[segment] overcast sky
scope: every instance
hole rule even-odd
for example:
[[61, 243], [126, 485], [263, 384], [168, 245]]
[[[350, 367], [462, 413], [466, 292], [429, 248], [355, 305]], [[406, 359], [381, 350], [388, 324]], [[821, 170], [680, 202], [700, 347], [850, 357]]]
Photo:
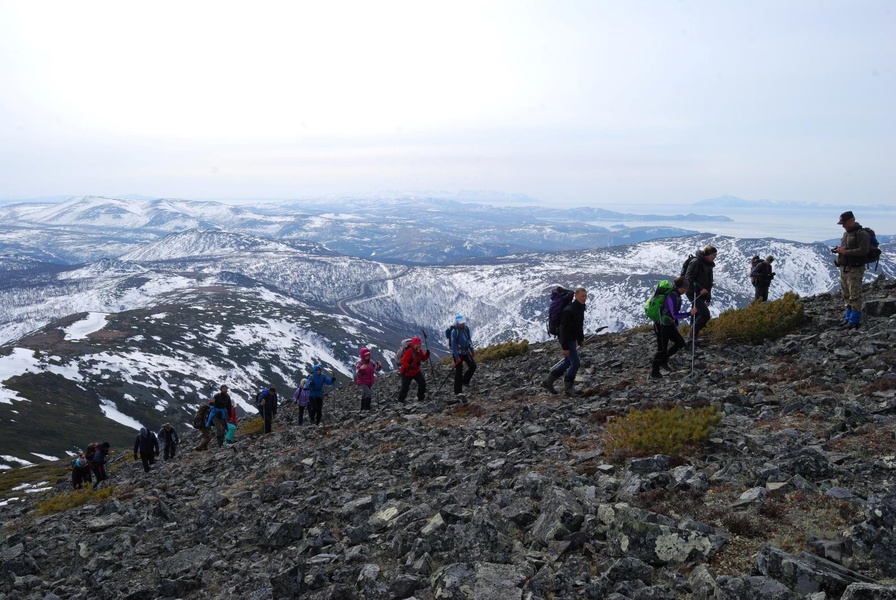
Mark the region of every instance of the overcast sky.
[[749, 198], [831, 203], [896, 203], [896, 4], [893, 0], [649, 1], [431, 1], [185, 2], [63, 2], [6, 0], [0, 4], [0, 198], [124, 193], [187, 198], [276, 198], [348, 193], [479, 190], [526, 194], [542, 201], [607, 206], [645, 202], [685, 203], [726, 194]]

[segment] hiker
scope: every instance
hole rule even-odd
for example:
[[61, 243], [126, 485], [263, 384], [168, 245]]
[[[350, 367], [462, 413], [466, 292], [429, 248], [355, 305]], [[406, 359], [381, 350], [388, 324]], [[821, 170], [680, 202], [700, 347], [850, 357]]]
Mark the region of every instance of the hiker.
[[299, 426], [303, 425], [305, 410], [309, 403], [308, 391], [306, 388], [307, 379], [302, 379], [299, 386], [296, 389], [293, 395], [293, 401], [298, 407], [299, 413], [298, 418]]
[[175, 431], [170, 423], [165, 423], [159, 431], [157, 437], [163, 450], [163, 458], [166, 461], [175, 456], [177, 446], [179, 443], [179, 438], [176, 431]]
[[849, 329], [854, 329], [860, 327], [863, 307], [862, 286], [866, 262], [871, 246], [871, 236], [856, 221], [852, 211], [847, 211], [841, 214], [838, 222], [844, 229], [840, 244], [831, 251], [837, 254], [835, 264], [839, 267], [840, 273], [841, 294], [845, 305], [845, 313], [840, 325]]
[[584, 319], [587, 297], [587, 290], [583, 287], [579, 287], [574, 290], [573, 300], [560, 312], [558, 331], [558, 337], [564, 357], [555, 365], [551, 369], [546, 379], [542, 382], [542, 386], [555, 396], [558, 392], [553, 383], [563, 375], [564, 381], [564, 391], [566, 395], [575, 395], [573, 389], [577, 372], [580, 365], [578, 350], [584, 343]]
[[107, 463], [107, 459], [111, 446], [110, 442], [104, 442], [100, 445], [92, 444], [93, 448], [89, 447], [85, 456], [88, 460], [95, 480], [93, 486], [94, 490], [98, 488], [100, 484], [108, 478], [105, 467]]
[[261, 392], [259, 396], [259, 410], [261, 410], [264, 422], [263, 433], [271, 433], [272, 429], [272, 423], [276, 414], [278, 406], [278, 398], [276, 388], [272, 386]]
[[775, 275], [772, 268], [773, 256], [767, 256], [764, 261], [758, 262], [751, 271], [751, 280], [755, 289], [754, 301], [756, 300], [767, 301], [768, 297], [768, 292], [770, 284]]
[[201, 436], [200, 444], [195, 449], [195, 451], [206, 451], [211, 440], [211, 433], [210, 428], [206, 426], [206, 422], [211, 410], [211, 401], [208, 403], [201, 403], [194, 415], [192, 424], [194, 428], [200, 432]]
[[234, 406], [228, 392], [228, 386], [222, 385], [219, 392], [214, 395], [210, 403], [212, 406], [205, 424], [205, 428], [211, 428], [212, 424], [215, 426], [216, 440], [219, 447], [223, 447], [224, 438], [227, 430], [227, 424], [226, 420], [227, 412]]
[[412, 380], [417, 382], [417, 399], [422, 402], [425, 398], [426, 386], [426, 381], [421, 369], [422, 363], [428, 360], [430, 356], [429, 351], [422, 348], [422, 339], [418, 336], [413, 336], [405, 349], [401, 354], [399, 369], [401, 380], [401, 385], [398, 397], [398, 403], [405, 403]]
[[[667, 294], [660, 309], [660, 316], [659, 321], [653, 324], [657, 345], [657, 351], [654, 356], [651, 366], [650, 379], [662, 379], [661, 368], [667, 371], [672, 371], [668, 364], [668, 359], [685, 347], [685, 341], [678, 328], [678, 322], [696, 314], [697, 308], [692, 306], [689, 312], [681, 312], [681, 296], [686, 292], [688, 287], [687, 280], [681, 276], [673, 279], [674, 290]], [[668, 348], [669, 341], [673, 344], [672, 349]]]
[[135, 440], [133, 457], [135, 461], [140, 457], [145, 472], [149, 472], [151, 467], [159, 453], [159, 443], [155, 434], [142, 427]]
[[[455, 368], [454, 391], [455, 395], [461, 394], [464, 387], [469, 385], [477, 367], [474, 357], [474, 350], [471, 332], [463, 315], [455, 315], [455, 325], [451, 328], [450, 347], [454, 361]], [[463, 366], [465, 362], [468, 367], [466, 373], [463, 373]]]
[[312, 374], [307, 377], [305, 386], [308, 391], [308, 414], [310, 422], [315, 425], [319, 425], [322, 417], [323, 399], [323, 385], [333, 385], [333, 380], [322, 371], [322, 365], [313, 365]]
[[91, 465], [83, 453], [73, 460], [71, 469], [72, 473], [72, 481], [73, 489], [83, 489], [83, 486], [89, 486], [91, 482]]
[[355, 382], [360, 389], [361, 393], [361, 410], [371, 410], [372, 404], [372, 388], [375, 382], [376, 376], [376, 372], [382, 371], [382, 365], [380, 361], [372, 362], [369, 348], [363, 347], [359, 351], [359, 359], [355, 366], [356, 371]]
[[687, 279], [688, 288], [686, 292], [688, 298], [697, 309], [694, 325], [693, 338], [695, 343], [700, 332], [712, 318], [708, 306], [711, 300], [711, 292], [713, 285], [713, 271], [717, 254], [717, 249], [711, 245], [707, 245], [702, 251], [698, 250], [694, 258], [688, 260], [686, 269], [683, 275]]
[[235, 436], [235, 433], [238, 427], [238, 418], [236, 406], [232, 406], [230, 410], [227, 413], [226, 422], [227, 420], [227, 431], [225, 435], [225, 439], [224, 446], [226, 447], [232, 444]]

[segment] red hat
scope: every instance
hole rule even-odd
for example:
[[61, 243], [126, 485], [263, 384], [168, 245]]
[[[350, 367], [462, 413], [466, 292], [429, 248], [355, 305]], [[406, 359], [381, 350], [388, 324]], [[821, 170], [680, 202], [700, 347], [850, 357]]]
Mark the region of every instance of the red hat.
[[415, 336], [411, 338], [410, 342], [410, 346], [413, 347], [419, 347], [422, 345], [422, 341], [420, 337], [419, 336]]
[[366, 355], [370, 355], [370, 351], [367, 347], [362, 347], [359, 351], [359, 356], [361, 356], [362, 357]]

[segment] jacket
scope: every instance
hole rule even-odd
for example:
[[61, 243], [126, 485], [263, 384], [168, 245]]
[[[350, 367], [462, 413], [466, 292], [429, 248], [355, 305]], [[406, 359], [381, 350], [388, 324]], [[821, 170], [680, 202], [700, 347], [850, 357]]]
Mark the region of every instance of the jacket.
[[158, 440], [161, 446], [168, 446], [170, 443], [175, 445], [179, 443], [179, 439], [176, 431], [172, 428], [168, 430], [163, 426], [159, 431], [157, 435]]
[[152, 456], [158, 455], [159, 451], [159, 445], [157, 437], [154, 433], [143, 428], [142, 427], [140, 433], [137, 435], [134, 446], [134, 456], [138, 456], [138, 450], [141, 455]]
[[233, 405], [229, 393], [223, 392], [218, 392], [213, 397], [213, 402], [214, 408], [219, 409], [223, 409], [226, 411], [231, 409]]
[[272, 392], [267, 388], [264, 393], [259, 398], [260, 402], [264, 402], [264, 405], [259, 407], [259, 409], [276, 416], [278, 405], [278, 397], [276, 391]]
[[836, 260], [837, 267], [864, 267], [866, 258], [870, 250], [870, 236], [862, 227], [859, 223], [855, 223], [853, 227], [843, 233], [840, 246], [845, 249], [845, 254], [838, 254]]
[[665, 325], [677, 325], [679, 320], [689, 319], [690, 315], [687, 311], [681, 312], [681, 297], [675, 290], [667, 295], [665, 300], [660, 310], [661, 317], [660, 324]]
[[703, 289], [707, 289], [706, 301], [710, 301], [711, 292], [713, 285], [713, 270], [716, 264], [706, 260], [702, 250], [698, 250], [695, 255], [695, 259], [691, 261], [684, 275], [688, 283], [688, 288], [686, 292], [687, 298], [693, 301], [695, 296], [695, 290], [698, 294]]
[[405, 377], [414, 378], [421, 372], [421, 368], [422, 362], [428, 360], [430, 356], [429, 351], [420, 349], [416, 350], [409, 346], [404, 352], [400, 360], [399, 372]]
[[774, 275], [772, 270], [772, 266], [764, 261], [762, 261], [756, 265], [756, 266], [751, 272], [751, 278], [755, 278], [755, 283], [767, 285], [773, 279]]
[[559, 319], [558, 337], [561, 347], [565, 350], [573, 350], [579, 345], [584, 344], [584, 317], [586, 308], [585, 304], [579, 302], [574, 299], [561, 311]]
[[308, 376], [305, 386], [308, 391], [309, 398], [321, 398], [323, 394], [323, 385], [333, 385], [333, 380], [329, 377], [321, 372], [319, 367], [315, 367], [312, 375]]
[[468, 325], [454, 326], [451, 331], [451, 336], [450, 347], [454, 360], [457, 361], [462, 355], [471, 355], [474, 350], [471, 331]]
[[355, 382], [359, 385], [373, 386], [376, 378], [375, 372], [381, 369], [381, 366], [378, 367], [377, 363], [369, 359], [367, 360], [359, 359], [356, 364], [355, 368], [356, 372]]

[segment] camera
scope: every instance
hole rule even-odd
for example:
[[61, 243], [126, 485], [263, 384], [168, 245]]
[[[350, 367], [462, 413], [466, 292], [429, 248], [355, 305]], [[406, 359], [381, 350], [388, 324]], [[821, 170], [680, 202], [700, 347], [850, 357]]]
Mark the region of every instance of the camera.
[[837, 253], [837, 251], [838, 247], [832, 247], [830, 250], [831, 253]]

